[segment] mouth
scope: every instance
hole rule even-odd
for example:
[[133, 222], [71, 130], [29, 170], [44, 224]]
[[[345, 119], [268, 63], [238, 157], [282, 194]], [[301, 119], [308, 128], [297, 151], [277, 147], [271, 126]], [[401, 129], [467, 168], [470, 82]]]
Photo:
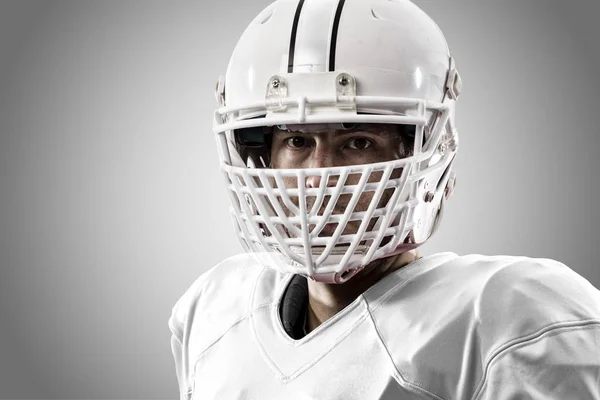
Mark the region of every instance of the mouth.
[[[339, 223], [327, 223], [319, 233], [317, 237], [332, 237], [338, 227]], [[360, 221], [349, 221], [344, 227], [341, 233], [341, 236], [345, 235], [354, 234], [357, 232], [360, 225]]]

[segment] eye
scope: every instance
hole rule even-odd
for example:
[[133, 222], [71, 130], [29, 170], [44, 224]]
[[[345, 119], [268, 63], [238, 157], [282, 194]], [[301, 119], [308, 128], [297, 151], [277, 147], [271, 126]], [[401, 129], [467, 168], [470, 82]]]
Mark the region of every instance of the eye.
[[355, 138], [348, 141], [347, 144], [348, 147], [354, 150], [364, 150], [368, 148], [373, 144], [371, 140], [364, 138], [360, 137], [362, 138]]
[[306, 139], [303, 137], [299, 136], [296, 136], [285, 139], [285, 144], [289, 147], [293, 149], [299, 149], [305, 146], [306, 144]]

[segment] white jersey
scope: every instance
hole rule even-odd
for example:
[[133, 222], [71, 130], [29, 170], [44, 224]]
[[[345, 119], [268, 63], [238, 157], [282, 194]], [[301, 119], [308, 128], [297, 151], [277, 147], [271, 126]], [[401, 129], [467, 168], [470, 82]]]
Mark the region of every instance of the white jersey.
[[278, 310], [282, 296], [292, 276], [264, 267], [245, 254], [229, 258], [200, 277], [174, 306], [169, 326], [173, 334], [171, 342], [182, 399], [255, 400], [298, 400], [302, 399], [345, 400], [359, 399], [436, 400], [505, 400], [511, 399], [560, 400], [600, 400], [600, 291], [568, 267], [554, 260], [504, 256], [458, 255], [451, 253], [441, 253], [422, 258], [386, 276], [336, 315], [299, 340], [292, 340], [283, 329]]

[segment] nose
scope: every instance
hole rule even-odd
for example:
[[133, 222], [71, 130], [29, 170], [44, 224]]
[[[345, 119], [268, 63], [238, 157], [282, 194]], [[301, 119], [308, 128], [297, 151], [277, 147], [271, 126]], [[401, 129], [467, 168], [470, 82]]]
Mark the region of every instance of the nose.
[[[323, 147], [318, 146], [314, 151], [306, 168], [326, 168], [335, 166], [335, 162], [333, 158], [332, 151], [324, 146]], [[321, 184], [322, 174], [313, 174], [306, 177], [306, 188], [318, 188]], [[328, 178], [327, 186], [331, 187], [337, 184], [338, 177], [330, 175]]]
[[[306, 187], [309, 188], [317, 188], [319, 187], [321, 183], [321, 179], [322, 179], [320, 175], [311, 175], [306, 178]], [[337, 175], [330, 175], [328, 178], [327, 187], [333, 187], [337, 185], [338, 180], [339, 176]]]

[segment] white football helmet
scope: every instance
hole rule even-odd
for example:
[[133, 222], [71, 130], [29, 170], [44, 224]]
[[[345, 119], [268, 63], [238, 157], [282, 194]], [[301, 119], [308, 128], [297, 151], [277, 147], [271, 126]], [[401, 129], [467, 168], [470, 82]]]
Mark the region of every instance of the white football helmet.
[[[225, 76], [219, 78], [216, 93], [219, 107], [215, 113], [214, 129], [220, 151], [221, 167], [232, 206], [231, 211], [236, 230], [245, 251], [256, 253], [262, 262], [285, 272], [303, 275], [322, 282], [343, 283], [374, 260], [414, 249], [426, 241], [436, 229], [447, 197], [452, 193], [455, 178], [451, 168], [459, 144], [454, 122], [454, 106], [461, 89], [461, 81], [441, 30], [421, 9], [407, 0], [278, 0], [267, 7], [251, 22], [237, 43]], [[372, 164], [299, 169], [272, 169], [270, 162], [271, 127], [295, 124], [362, 124], [385, 123], [412, 127], [414, 147], [411, 155], [405, 158]], [[371, 199], [367, 209], [356, 209], [359, 198], [368, 194]], [[306, 180], [314, 176], [321, 177], [319, 187], [307, 187]], [[345, 195], [344, 211], [335, 213], [335, 204]], [[292, 178], [298, 183], [293, 187], [284, 183]], [[326, 234], [324, 228], [333, 224], [335, 230]], [[352, 222], [357, 228], [348, 233], [347, 225]], [[351, 175], [360, 179], [348, 180]]]

